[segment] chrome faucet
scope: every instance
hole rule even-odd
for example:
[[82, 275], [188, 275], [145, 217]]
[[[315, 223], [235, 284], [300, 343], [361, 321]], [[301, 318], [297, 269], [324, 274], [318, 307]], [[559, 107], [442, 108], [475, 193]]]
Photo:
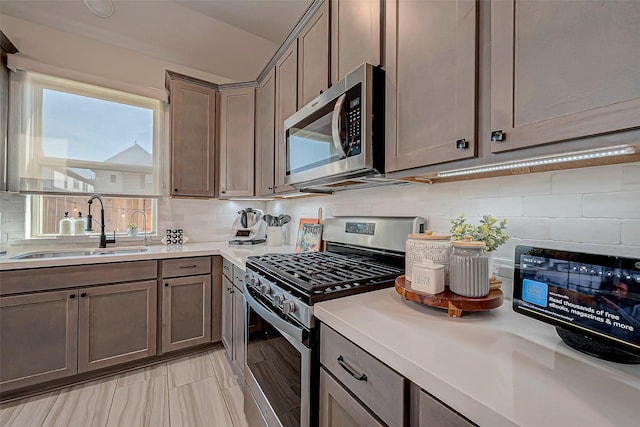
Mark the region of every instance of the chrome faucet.
[[140, 209], [137, 209], [132, 212], [130, 217], [130, 221], [131, 221], [136, 213], [140, 213], [143, 215], [144, 219], [144, 229], [143, 246], [148, 246], [149, 242], [148, 242], [146, 226], [147, 224], [147, 217], [145, 211]]
[[107, 238], [105, 232], [105, 219], [104, 206], [103, 201], [101, 196], [97, 194], [93, 194], [88, 201], [89, 207], [87, 218], [87, 226], [85, 231], [89, 232], [93, 231], [92, 224], [94, 220], [91, 214], [91, 206], [94, 199], [99, 199], [101, 206], [101, 221], [99, 224], [101, 228], [99, 248], [106, 248], [107, 244], [116, 244], [115, 231], [114, 232], [113, 238]]

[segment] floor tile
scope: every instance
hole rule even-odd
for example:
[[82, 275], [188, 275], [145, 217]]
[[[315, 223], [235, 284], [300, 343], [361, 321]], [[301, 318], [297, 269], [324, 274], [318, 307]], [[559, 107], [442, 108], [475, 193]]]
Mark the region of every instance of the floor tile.
[[230, 415], [234, 427], [248, 427], [247, 421], [244, 412], [244, 400], [243, 392], [240, 386], [236, 385], [237, 386], [221, 390]]
[[53, 392], [1, 405], [0, 406], [0, 426], [9, 427], [41, 426], [54, 404], [59, 392]]
[[208, 353], [203, 353], [196, 355], [182, 358], [167, 363], [168, 372], [169, 388], [179, 387], [192, 382], [215, 376], [213, 365]]
[[208, 378], [203, 380], [190, 383], [180, 387], [172, 388], [169, 391], [169, 401], [170, 407], [171, 427], [198, 427], [202, 426], [233, 427], [232, 421], [223, 397], [218, 385], [216, 378]]
[[238, 386], [238, 383], [225, 353], [224, 348], [210, 353], [210, 355], [215, 372], [215, 374], [221, 389], [223, 390], [231, 387]]
[[75, 386], [61, 391], [57, 397], [54, 404], [44, 422], [43, 427], [55, 426], [76, 427], [87, 427], [85, 426], [98, 427], [105, 426], [107, 421], [117, 382], [117, 377], [114, 377]]
[[156, 376], [146, 381], [138, 381], [126, 386], [119, 387], [116, 389], [108, 419], [107, 427], [136, 426], [170, 427], [169, 414], [167, 376]]
[[167, 367], [165, 362], [160, 364], [151, 366], [139, 369], [124, 373], [118, 376], [117, 388], [121, 387], [128, 386], [137, 382], [148, 381], [153, 378], [161, 376], [167, 377]]

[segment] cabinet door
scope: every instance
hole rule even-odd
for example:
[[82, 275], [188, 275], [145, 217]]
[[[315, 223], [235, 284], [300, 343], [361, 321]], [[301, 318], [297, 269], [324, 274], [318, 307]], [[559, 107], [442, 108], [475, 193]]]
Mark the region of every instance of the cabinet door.
[[219, 112], [220, 116], [219, 129], [220, 161], [220, 197], [254, 196], [254, 114], [255, 88], [240, 88], [219, 92], [220, 104]]
[[162, 287], [162, 353], [211, 342], [211, 275], [206, 275], [194, 276], [170, 279], [164, 279]]
[[256, 113], [255, 120], [256, 124], [255, 147], [256, 154], [255, 161], [255, 192], [256, 196], [271, 195], [274, 191], [275, 134], [275, 67], [265, 78], [256, 90]]
[[244, 321], [244, 298], [242, 292], [236, 288], [232, 295], [233, 301], [233, 350], [236, 367], [244, 378], [244, 367], [246, 363], [245, 352]]
[[232, 344], [233, 342], [233, 296], [234, 288], [232, 283], [226, 276], [222, 276], [222, 335], [221, 339], [229, 360], [233, 360], [234, 357]]
[[344, 388], [323, 368], [320, 368], [320, 427], [363, 427], [384, 426], [367, 409]]
[[190, 196], [215, 197], [215, 91], [210, 88], [173, 79], [170, 86], [171, 90], [171, 196]]
[[363, 63], [370, 63], [378, 66], [381, 62], [381, 0], [331, 0], [331, 81], [333, 85]]
[[77, 374], [77, 344], [78, 306], [77, 291], [73, 290], [4, 297], [0, 298], [0, 389], [6, 391]]
[[430, 395], [421, 390], [419, 396], [419, 427], [471, 427], [475, 425]]
[[222, 256], [212, 256], [211, 289], [211, 342], [221, 342], [222, 330], [222, 287], [223, 267]]
[[298, 37], [298, 105], [302, 107], [318, 96], [321, 92], [327, 89], [329, 85], [329, 0], [325, 0], [324, 2], [301, 31]]
[[[592, 2], [588, 1], [564, 2], [501, 1], [491, 3], [491, 134], [482, 136], [491, 139], [491, 152], [497, 152], [614, 132], [639, 126], [640, 113], [640, 53], [640, 9], [637, 2], [629, 1]], [[497, 132], [503, 132], [502, 141], [495, 141]]]
[[285, 184], [286, 164], [286, 143], [284, 127], [284, 121], [297, 111], [297, 41], [294, 41], [288, 49], [283, 54], [276, 64], [276, 155], [274, 164], [275, 170], [275, 192], [278, 193], [293, 190], [293, 187]]
[[157, 313], [157, 281], [147, 281], [79, 289], [78, 372], [84, 372], [156, 355]]
[[386, 2], [386, 119], [385, 165], [388, 172], [430, 165], [476, 156], [476, 48], [477, 6], [475, 0], [429, 1], [411, 1], [396, 0]]

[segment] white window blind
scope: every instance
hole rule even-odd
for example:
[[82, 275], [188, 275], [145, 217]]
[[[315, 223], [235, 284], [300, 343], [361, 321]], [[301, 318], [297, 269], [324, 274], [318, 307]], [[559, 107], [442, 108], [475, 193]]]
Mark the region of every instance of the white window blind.
[[159, 197], [161, 192], [161, 139], [163, 126], [164, 104], [159, 100], [69, 80], [21, 70], [12, 72], [9, 141], [8, 181], [10, 190], [34, 194], [87, 194], [99, 193], [106, 196], [132, 196]]

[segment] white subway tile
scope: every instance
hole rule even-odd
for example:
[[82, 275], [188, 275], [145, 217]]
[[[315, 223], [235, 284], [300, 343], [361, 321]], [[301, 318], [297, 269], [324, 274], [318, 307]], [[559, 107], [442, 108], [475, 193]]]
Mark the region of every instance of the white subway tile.
[[636, 190], [640, 190], [640, 163], [633, 163], [635, 164], [622, 165], [622, 172], [623, 176], [622, 181], [622, 189], [626, 191]]
[[460, 186], [460, 196], [464, 199], [484, 198], [497, 197], [500, 195], [498, 181], [494, 179], [481, 179], [479, 180], [473, 180], [464, 182]]
[[640, 218], [640, 191], [629, 191], [625, 192], [616, 192], [600, 194], [592, 194], [584, 195], [583, 200], [583, 216], [591, 218], [623, 218], [636, 219]]
[[603, 219], [592, 219], [576, 218], [574, 219], [551, 219], [551, 226], [550, 231], [552, 240], [569, 241], [585, 243], [589, 242], [603, 244], [619, 244], [621, 241], [621, 228], [620, 221]]
[[528, 196], [523, 198], [523, 216], [528, 217], [547, 217], [551, 218], [558, 217], [580, 217], [582, 213], [582, 197], [579, 195], [552, 195], [548, 196]]
[[499, 184], [500, 197], [516, 196], [539, 195], [551, 194], [551, 174], [547, 173], [536, 173], [534, 174], [513, 176], [502, 180]]
[[621, 226], [622, 244], [625, 245], [638, 246], [638, 252], [636, 256], [640, 257], [640, 220], [621, 220]]
[[596, 167], [570, 170], [555, 172], [552, 175], [552, 194], [566, 194], [595, 193], [616, 191], [620, 191], [622, 187], [622, 169], [619, 167], [603, 166], [605, 167]]
[[640, 258], [640, 247], [636, 246], [616, 245], [612, 245], [589, 243], [585, 243], [580, 246], [579, 252], [589, 253], [594, 254], [600, 254], [618, 256], [636, 258]]
[[429, 216], [425, 217], [426, 229], [433, 230], [435, 234], [449, 234], [451, 226], [450, 219], [451, 221], [451, 217], [445, 216]]
[[504, 197], [502, 198], [496, 198], [480, 199], [478, 202], [478, 209], [479, 215], [490, 214], [495, 217], [514, 217], [523, 215], [523, 197]]
[[550, 228], [550, 220], [546, 218], [527, 218], [517, 217], [515, 218], [510, 218], [507, 223], [506, 232], [509, 236], [515, 236], [526, 239], [547, 240], [551, 239]]
[[[458, 199], [448, 199], [443, 201], [441, 211], [442, 215], [448, 216], [452, 218], [456, 217], [463, 213], [467, 216], [480, 216], [479, 205], [478, 199], [468, 199], [464, 200]], [[431, 205], [433, 202], [428, 203]]]

